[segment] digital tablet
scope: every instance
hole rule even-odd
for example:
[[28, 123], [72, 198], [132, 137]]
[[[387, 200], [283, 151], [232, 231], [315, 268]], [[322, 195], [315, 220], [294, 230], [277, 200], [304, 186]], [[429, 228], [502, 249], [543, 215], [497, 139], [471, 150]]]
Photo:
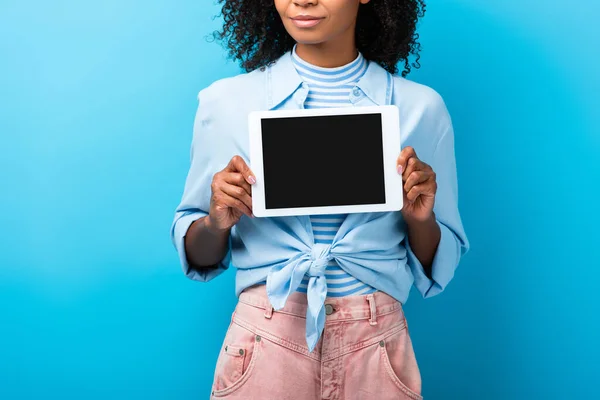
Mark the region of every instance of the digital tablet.
[[398, 107], [393, 106], [359, 107], [263, 111], [250, 113], [249, 120], [250, 167], [258, 180], [252, 187], [252, 198], [253, 214], [257, 217], [396, 211], [401, 210], [403, 201], [402, 176], [397, 173], [396, 164], [401, 148], [401, 142]]

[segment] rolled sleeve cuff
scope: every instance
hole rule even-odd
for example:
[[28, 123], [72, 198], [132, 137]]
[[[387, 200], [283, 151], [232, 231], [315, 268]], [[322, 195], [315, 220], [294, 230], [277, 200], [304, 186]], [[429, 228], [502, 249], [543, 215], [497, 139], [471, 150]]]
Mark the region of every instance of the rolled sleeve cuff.
[[434, 296], [442, 292], [452, 279], [460, 259], [461, 251], [455, 234], [446, 226], [438, 221], [441, 231], [441, 238], [432, 265], [432, 280], [427, 276], [421, 263], [413, 251], [407, 237], [406, 244], [408, 262], [413, 273], [415, 286], [423, 296], [425, 298]]
[[179, 255], [181, 267], [186, 276], [194, 281], [207, 282], [215, 278], [226, 270], [228, 269], [230, 260], [230, 251], [229, 249], [224, 259], [218, 264], [217, 268], [204, 270], [200, 271], [191, 267], [188, 262], [187, 255], [185, 249], [185, 237], [190, 226], [197, 220], [207, 215], [206, 213], [200, 212], [196, 212], [184, 215], [175, 222], [173, 229], [173, 242]]

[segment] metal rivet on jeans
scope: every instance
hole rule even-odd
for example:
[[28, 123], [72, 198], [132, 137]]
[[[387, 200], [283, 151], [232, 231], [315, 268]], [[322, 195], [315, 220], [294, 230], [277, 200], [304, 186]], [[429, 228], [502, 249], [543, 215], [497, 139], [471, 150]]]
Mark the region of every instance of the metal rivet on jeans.
[[326, 304], [325, 307], [325, 311], [326, 315], [331, 315], [334, 311], [333, 306], [330, 304]]
[[256, 341], [259, 342], [260, 342], [261, 338], [261, 336], [257, 335], [256, 336]]
[[385, 346], [385, 342], [382, 340], [383, 341], [379, 341], [381, 342], [379, 343], [381, 347], [384, 347]]

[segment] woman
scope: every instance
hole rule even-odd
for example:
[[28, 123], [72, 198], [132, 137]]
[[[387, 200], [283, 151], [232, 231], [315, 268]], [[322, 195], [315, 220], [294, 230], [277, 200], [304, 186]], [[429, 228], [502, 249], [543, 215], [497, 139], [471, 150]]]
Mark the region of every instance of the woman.
[[[440, 293], [451, 280], [461, 257], [469, 248], [457, 205], [457, 175], [454, 153], [454, 135], [449, 114], [441, 97], [432, 89], [405, 79], [411, 69], [410, 56], [418, 56], [416, 24], [425, 11], [422, 0], [223, 0], [224, 29], [216, 35], [227, 43], [230, 54], [248, 73], [218, 81], [200, 92], [191, 152], [191, 165], [182, 199], [173, 222], [172, 237], [187, 277], [207, 283], [232, 265], [237, 269], [236, 292], [239, 298], [216, 367], [211, 398], [244, 399], [421, 399], [421, 378], [402, 309], [413, 283], [425, 298]], [[250, 187], [257, 181], [248, 165], [247, 114], [254, 110], [381, 105], [394, 104], [400, 109], [403, 139], [396, 166], [404, 181], [404, 206], [401, 212], [274, 218], [253, 218]], [[398, 75], [397, 64], [404, 66]]]

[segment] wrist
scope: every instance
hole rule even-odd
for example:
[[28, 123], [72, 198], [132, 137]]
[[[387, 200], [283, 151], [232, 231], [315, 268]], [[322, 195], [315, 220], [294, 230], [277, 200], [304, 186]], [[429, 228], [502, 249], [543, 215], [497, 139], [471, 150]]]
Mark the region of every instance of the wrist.
[[403, 217], [406, 223], [411, 226], [417, 225], [424, 226], [431, 225], [435, 223], [437, 223], [436, 217], [434, 212], [432, 211], [427, 217], [421, 218], [416, 217], [409, 215], [404, 215], [403, 213]]
[[206, 230], [210, 233], [215, 236], [222, 236], [228, 232], [229, 230], [228, 228], [224, 229], [221, 229], [215, 226], [215, 225], [208, 214], [207, 216], [203, 218], [203, 223]]

